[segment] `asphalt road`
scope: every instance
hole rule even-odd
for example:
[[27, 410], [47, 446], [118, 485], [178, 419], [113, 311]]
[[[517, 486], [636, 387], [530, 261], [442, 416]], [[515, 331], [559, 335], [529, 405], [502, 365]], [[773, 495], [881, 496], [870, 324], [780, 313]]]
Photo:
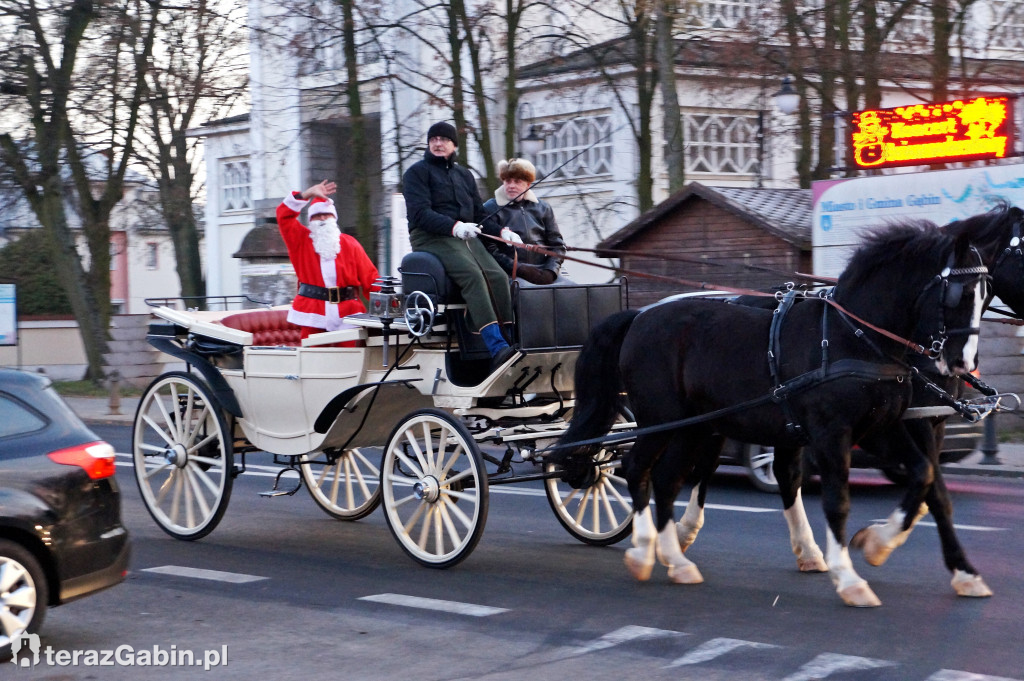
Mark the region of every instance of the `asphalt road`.
[[[273, 478], [247, 474], [237, 480], [225, 518], [208, 538], [182, 543], [164, 534], [143, 509], [127, 457], [117, 471], [124, 497], [124, 516], [134, 543], [132, 571], [124, 585], [50, 611], [42, 642], [55, 651], [82, 651], [78, 666], [46, 664], [2, 674], [3, 678], [62, 679], [235, 678], [380, 680], [437, 679], [668, 679], [978, 681], [1024, 678], [1024, 578], [1023, 481], [1010, 479], [951, 478], [960, 538], [996, 596], [977, 600], [955, 598], [941, 560], [935, 530], [925, 521], [883, 567], [872, 568], [855, 555], [855, 566], [884, 602], [880, 609], [843, 607], [826, 575], [797, 573], [777, 498], [755, 491], [742, 476], [721, 476], [712, 493], [704, 531], [687, 555], [698, 564], [707, 582], [697, 586], [671, 585], [659, 566], [649, 583], [633, 582], [621, 562], [628, 541], [605, 549], [580, 544], [559, 526], [538, 486], [492, 487], [490, 514], [482, 541], [465, 563], [446, 571], [416, 566], [393, 540], [379, 510], [356, 524], [331, 520], [301, 491], [295, 497], [262, 498]], [[850, 530], [887, 516], [896, 504], [897, 489], [873, 474], [858, 474]], [[85, 666], [87, 652], [118, 649], [136, 666]], [[227, 654], [227, 666], [154, 665], [187, 650], [199, 661]], [[129, 451], [127, 426], [94, 426], [122, 452]], [[814, 488], [807, 495], [808, 512], [822, 544], [824, 521]], [[223, 573], [185, 573], [182, 567]]]

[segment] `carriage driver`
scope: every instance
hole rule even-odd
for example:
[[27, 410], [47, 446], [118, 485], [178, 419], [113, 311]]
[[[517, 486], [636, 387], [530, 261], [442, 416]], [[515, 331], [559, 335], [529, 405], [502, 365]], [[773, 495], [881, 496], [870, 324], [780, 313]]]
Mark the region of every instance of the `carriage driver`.
[[[430, 252], [440, 259], [448, 275], [459, 287], [466, 302], [470, 329], [478, 329], [491, 357], [492, 370], [503, 364], [515, 353], [502, 334], [501, 325], [513, 322], [510, 287], [507, 276], [478, 238], [486, 213], [473, 175], [456, 161], [457, 135], [455, 127], [444, 121], [430, 126], [427, 135], [428, 148], [423, 159], [412, 165], [403, 176], [403, 194], [405, 198], [411, 246], [414, 250]], [[509, 230], [501, 230], [502, 236], [508, 238]], [[500, 226], [495, 226], [494, 233], [498, 233]]]
[[[336, 183], [325, 180], [301, 192], [296, 191], [284, 198], [276, 212], [279, 229], [285, 243], [299, 282], [298, 292], [287, 315], [288, 321], [302, 327], [301, 337], [305, 338], [312, 334], [343, 328], [342, 319], [347, 315], [367, 312], [361, 298], [368, 299], [372, 284], [378, 279], [378, 271], [356, 239], [341, 232], [338, 226], [336, 208], [329, 196], [336, 191]], [[297, 218], [308, 202], [308, 229]]]

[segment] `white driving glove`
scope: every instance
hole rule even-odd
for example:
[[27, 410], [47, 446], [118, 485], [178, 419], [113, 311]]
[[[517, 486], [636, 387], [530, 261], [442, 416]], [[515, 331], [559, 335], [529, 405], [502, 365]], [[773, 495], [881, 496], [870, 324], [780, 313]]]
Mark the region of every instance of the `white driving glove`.
[[482, 229], [475, 223], [469, 223], [457, 222], [453, 228], [453, 236], [465, 240], [478, 237]]
[[500, 235], [503, 240], [517, 244], [522, 244], [524, 243], [520, 236], [509, 228], [507, 226], [501, 230]]

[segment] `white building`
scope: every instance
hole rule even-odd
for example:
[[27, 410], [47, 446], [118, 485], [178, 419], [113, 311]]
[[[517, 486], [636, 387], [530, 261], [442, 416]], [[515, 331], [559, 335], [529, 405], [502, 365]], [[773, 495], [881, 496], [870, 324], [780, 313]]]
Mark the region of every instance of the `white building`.
[[[213, 122], [190, 132], [204, 139], [208, 178], [206, 225], [207, 292], [213, 296], [240, 292], [243, 264], [233, 257], [247, 233], [273, 212], [284, 195], [327, 177], [338, 181], [341, 225], [352, 218], [345, 210], [352, 175], [340, 35], [324, 26], [339, 25], [332, 2], [272, 2], [249, 0], [251, 114]], [[544, 134], [545, 148], [534, 160], [546, 177], [534, 190], [552, 204], [568, 246], [589, 248], [638, 216], [636, 180], [640, 161], [633, 127], [639, 99], [628, 45], [615, 40], [625, 28], [591, 11], [598, 3], [565, 2], [562, 13], [533, 14], [525, 25], [516, 81], [521, 101], [515, 126], [520, 137], [532, 126]], [[687, 178], [707, 185], [742, 187], [791, 187], [797, 184], [794, 163], [796, 119], [778, 113], [770, 100], [785, 73], [754, 65], [753, 50], [778, 44], [781, 31], [776, 4], [758, 0], [707, 0], [692, 4], [682, 30], [693, 45], [676, 61], [676, 77], [685, 129]], [[404, 214], [397, 190], [402, 170], [423, 156], [425, 130], [436, 120], [451, 120], [449, 89], [450, 72], [441, 58], [447, 45], [439, 27], [446, 22], [413, 0], [397, 0], [381, 9], [397, 27], [361, 39], [360, 70], [363, 112], [378, 155], [373, 159], [374, 211], [382, 236], [378, 261], [382, 274], [395, 274], [405, 235]], [[973, 4], [967, 54], [989, 58], [1024, 60], [1024, 15], [1020, 0], [986, 0]], [[658, 94], [654, 94], [651, 132], [655, 204], [668, 195]], [[883, 107], [916, 102], [914, 90], [927, 97], [927, 78], [920, 78], [908, 92], [905, 83], [884, 82]], [[930, 15], [920, 8], [905, 19], [897, 49], [911, 49], [910, 36], [930, 35]], [[589, 45], [573, 51], [564, 40], [532, 38], [554, 29], [588, 36]], [[570, 277], [582, 282], [608, 279], [608, 271], [567, 263]], [[474, 172], [483, 167], [478, 146], [467, 140], [459, 156]], [[489, 73], [489, 95], [502, 112], [502, 73]], [[491, 125], [501, 158], [500, 140], [507, 122], [498, 114]], [[491, 49], [500, 51], [500, 26], [490, 26]], [[467, 121], [477, 126], [471, 94], [467, 91]], [[612, 55], [617, 45], [619, 57], [594, 58], [598, 50]], [[310, 19], [315, 10], [325, 23]], [[418, 9], [415, 22], [405, 19]]]

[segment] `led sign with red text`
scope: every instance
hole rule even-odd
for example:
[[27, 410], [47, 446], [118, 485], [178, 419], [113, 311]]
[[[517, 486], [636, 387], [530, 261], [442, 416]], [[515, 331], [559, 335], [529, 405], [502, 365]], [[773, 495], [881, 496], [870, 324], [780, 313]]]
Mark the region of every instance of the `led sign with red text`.
[[1013, 151], [1012, 126], [1012, 103], [1009, 97], [980, 97], [973, 99], [853, 112], [850, 146], [854, 166], [862, 168], [880, 168], [896, 166], [1002, 158]]

